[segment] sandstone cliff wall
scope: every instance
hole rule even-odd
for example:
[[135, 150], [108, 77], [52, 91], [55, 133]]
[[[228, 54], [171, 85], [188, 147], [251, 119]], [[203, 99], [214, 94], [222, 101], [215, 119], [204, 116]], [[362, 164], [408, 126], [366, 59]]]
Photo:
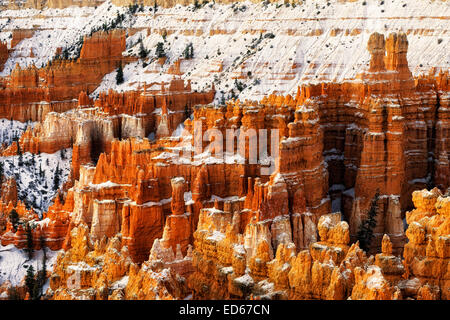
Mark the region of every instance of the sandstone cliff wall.
[[[22, 121], [43, 121], [47, 113], [52, 111], [63, 112], [75, 107], [77, 98], [81, 91], [92, 92], [100, 83], [104, 75], [114, 70], [122, 59], [122, 53], [125, 49], [125, 32], [114, 30], [108, 33], [98, 32], [89, 37], [85, 37], [79, 60], [74, 61], [62, 60], [55, 60], [49, 63], [44, 67], [39, 69], [34, 66], [23, 70], [17, 65], [6, 80], [6, 85], [0, 92], [0, 117]], [[12, 104], [16, 107], [11, 108]]]

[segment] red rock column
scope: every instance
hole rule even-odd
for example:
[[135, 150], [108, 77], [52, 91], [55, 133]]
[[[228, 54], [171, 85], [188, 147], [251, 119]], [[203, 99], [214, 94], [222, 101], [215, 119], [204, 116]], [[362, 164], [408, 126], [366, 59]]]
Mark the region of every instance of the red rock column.
[[186, 188], [184, 177], [176, 177], [171, 180], [172, 190], [172, 199], [171, 206], [172, 214], [167, 217], [163, 233], [163, 236], [160, 242], [163, 248], [171, 248], [176, 253], [178, 243], [184, 256], [186, 254], [191, 237], [191, 218], [190, 214], [185, 212], [184, 192]]

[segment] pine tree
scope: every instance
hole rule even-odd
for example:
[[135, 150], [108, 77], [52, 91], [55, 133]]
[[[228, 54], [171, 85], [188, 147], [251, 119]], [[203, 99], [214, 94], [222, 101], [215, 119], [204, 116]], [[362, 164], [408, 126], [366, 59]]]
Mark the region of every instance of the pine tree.
[[378, 189], [371, 202], [371, 205], [368, 214], [367, 218], [361, 223], [357, 236], [359, 242], [360, 248], [367, 252], [369, 250], [370, 244], [373, 238], [373, 231], [377, 224], [376, 218], [378, 209], [378, 202], [380, 194]]
[[9, 216], [9, 220], [13, 226], [15, 232], [17, 230], [17, 226], [19, 222], [19, 216], [16, 210], [13, 208], [10, 213]]
[[184, 58], [187, 59], [192, 59], [194, 55], [193, 50], [193, 44], [191, 43], [189, 43], [186, 47], [184, 51], [183, 52]]
[[23, 166], [23, 154], [21, 150], [20, 145], [18, 140], [16, 140], [17, 149], [17, 153], [19, 157], [18, 160], [18, 165], [19, 167]]
[[187, 45], [183, 52], [183, 55], [185, 59], [189, 59], [188, 48], [189, 45]]
[[59, 162], [55, 171], [53, 185], [53, 190], [55, 190], [55, 191], [59, 188], [60, 180], [60, 175]]
[[235, 78], [235, 87], [239, 90], [237, 91], [242, 92], [244, 90], [244, 86], [239, 80], [238, 82]]
[[47, 264], [47, 258], [45, 246], [45, 241], [43, 237], [41, 236], [40, 240], [42, 251], [43, 249], [42, 267], [37, 276], [37, 285], [38, 289], [37, 292], [38, 296], [42, 296], [44, 292], [43, 291], [43, 287], [46, 281], [47, 269], [46, 262]]
[[141, 59], [145, 59], [147, 57], [148, 53], [144, 46], [142, 42], [142, 39], [140, 42], [139, 56]]
[[68, 60], [69, 56], [69, 50], [68, 52], [67, 48], [64, 48], [62, 52], [62, 55], [63, 59]]
[[157, 58], [161, 58], [166, 56], [166, 54], [164, 50], [164, 46], [163, 42], [158, 42], [156, 48], [155, 53]]
[[35, 274], [34, 269], [32, 265], [30, 265], [27, 269], [25, 280], [25, 284], [29, 293], [31, 299], [32, 298], [33, 298], [35, 294], [35, 282], [36, 282], [35, 278]]
[[122, 64], [119, 64], [119, 66], [117, 70], [116, 78], [116, 82], [118, 86], [119, 85], [123, 83], [124, 82], [124, 78]]
[[27, 239], [27, 246], [25, 250], [27, 252], [29, 260], [30, 259], [32, 259], [33, 255], [33, 246], [32, 231], [31, 227], [29, 223], [26, 223], [25, 228]]
[[185, 112], [185, 117], [187, 120], [190, 116], [189, 109], [187, 105], [185, 105], [185, 109], [184, 114]]

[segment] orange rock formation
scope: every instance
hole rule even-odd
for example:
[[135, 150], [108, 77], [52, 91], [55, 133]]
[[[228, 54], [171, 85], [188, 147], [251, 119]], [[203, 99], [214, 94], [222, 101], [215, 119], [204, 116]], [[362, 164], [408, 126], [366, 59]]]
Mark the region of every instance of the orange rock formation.
[[9, 54], [8, 48], [6, 43], [0, 42], [0, 71], [3, 70], [3, 67], [8, 58]]
[[[224, 106], [210, 106], [215, 91], [196, 93], [181, 80], [147, 86], [134, 92], [103, 94], [94, 102], [78, 86], [79, 108], [62, 114], [48, 113], [42, 124], [26, 131], [19, 142], [23, 151], [41, 152], [73, 147], [71, 180], [34, 232], [33, 238], [52, 239], [53, 248], [63, 248], [51, 284], [53, 299], [87, 297], [116, 299], [184, 298], [191, 289], [194, 298], [357, 299], [448, 298], [448, 199], [437, 191], [412, 193], [431, 184], [445, 191], [449, 186], [449, 142], [448, 73], [413, 79], [406, 58], [408, 43], [405, 34], [392, 34], [387, 38], [374, 33], [367, 44], [372, 57], [368, 70], [353, 81], [300, 86], [295, 97], [270, 95], [258, 102], [230, 101]], [[100, 36], [84, 44], [80, 61], [70, 63], [70, 70], [91, 64], [99, 46], [99, 55], [109, 55], [123, 37], [111, 34], [103, 47]], [[369, 254], [360, 249], [356, 241], [359, 226], [366, 217], [373, 197], [378, 190], [380, 194], [373, 239]], [[11, 80], [14, 85], [40, 88], [37, 68], [12, 73]], [[1, 242], [20, 245], [24, 230], [14, 233], [9, 224]], [[220, 146], [217, 142], [232, 129], [240, 129], [235, 138], [246, 143]], [[253, 163], [254, 146], [259, 146], [268, 137], [267, 154]], [[403, 218], [413, 202], [417, 209], [406, 214], [408, 229], [405, 236]], [[78, 272], [79, 287], [70, 287], [69, 280]], [[184, 125], [183, 133], [170, 136], [179, 123]], [[15, 154], [14, 143], [3, 154]], [[157, 140], [145, 138], [153, 132]], [[184, 282], [177, 280], [176, 274], [183, 276]], [[109, 66], [120, 57], [110, 58]], [[198, 146], [199, 139], [209, 143]], [[194, 119], [186, 119], [191, 111]]]
[[[52, 111], [61, 112], [74, 108], [77, 104], [72, 100], [77, 98], [81, 91], [87, 91], [92, 92], [99, 84], [104, 75], [114, 70], [119, 62], [123, 60], [122, 53], [125, 49], [125, 33], [120, 30], [114, 30], [108, 33], [102, 31], [95, 33], [90, 37], [85, 37], [81, 51], [80, 58], [75, 61], [61, 60], [53, 60], [44, 67], [39, 69], [34, 66], [23, 70], [17, 65], [7, 80], [4, 88], [0, 92], [0, 117], [17, 120], [24, 122], [28, 120], [35, 121], [42, 121], [47, 113]], [[9, 108], [12, 104], [15, 108]]]

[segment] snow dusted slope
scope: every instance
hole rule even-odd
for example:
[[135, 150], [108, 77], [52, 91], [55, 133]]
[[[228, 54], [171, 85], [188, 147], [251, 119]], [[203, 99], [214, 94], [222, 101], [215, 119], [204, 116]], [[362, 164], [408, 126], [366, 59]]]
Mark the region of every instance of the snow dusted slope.
[[29, 126], [33, 127], [35, 123], [34, 122], [24, 123], [23, 123], [19, 121], [4, 119], [0, 119], [0, 144], [5, 143], [6, 145], [10, 145], [14, 139], [18, 139], [27, 128]]
[[[65, 149], [52, 154], [42, 153], [37, 155], [33, 155], [27, 152], [22, 155], [23, 165], [19, 167], [19, 156], [0, 157], [0, 162], [3, 162], [4, 173], [6, 177], [14, 177], [17, 183], [19, 199], [25, 199], [27, 204], [33, 207], [36, 212], [40, 214], [47, 209], [54, 199], [57, 190], [67, 179], [70, 172], [71, 159], [72, 155], [72, 149]], [[59, 183], [55, 187], [55, 176], [57, 168], [59, 171]]]
[[[214, 81], [218, 91], [216, 99], [221, 100], [223, 92], [228, 99], [233, 91], [235, 96], [256, 100], [273, 91], [294, 94], [299, 82], [340, 81], [352, 78], [368, 65], [369, 57], [366, 46], [370, 34], [374, 32], [386, 33], [401, 31], [407, 32], [410, 46], [407, 57], [413, 74], [428, 73], [431, 67], [436, 67], [436, 71], [449, 69], [450, 63], [449, 25], [450, 13], [448, 2], [425, 0], [412, 1], [400, 0], [361, 0], [350, 2], [331, 0], [305, 0], [303, 4], [291, 5], [281, 2], [273, 4], [242, 2], [228, 5], [208, 4], [198, 10], [192, 5], [187, 7], [159, 8], [155, 14], [152, 7], [146, 7], [142, 12], [130, 13], [126, 7], [116, 7], [108, 1], [96, 8], [78, 8], [7, 11], [0, 13], [0, 40], [8, 40], [13, 28], [38, 28], [33, 37], [25, 39], [16, 46], [2, 74], [6, 76], [17, 61], [23, 66], [33, 63], [39, 65], [51, 59], [57, 47], [69, 47], [94, 28], [114, 19], [118, 12], [124, 13], [126, 18], [123, 24], [129, 31], [126, 55], [138, 55], [140, 48], [139, 38], [143, 39], [144, 46], [150, 53], [145, 68], [141, 61], [127, 66], [124, 71], [126, 82], [119, 87], [115, 86], [115, 72], [106, 76], [96, 93], [113, 88], [124, 91], [136, 88], [142, 83], [169, 81], [172, 77], [166, 71], [182, 54], [189, 42], [193, 44], [195, 58], [182, 61], [181, 70], [185, 79], [191, 79], [193, 89], [204, 90]], [[161, 67], [150, 58], [155, 56], [155, 47], [158, 42], [163, 42], [168, 61]], [[29, 57], [30, 48], [36, 57]]]
[[[0, 285], [7, 281], [8, 281], [14, 286], [18, 286], [25, 276], [27, 271], [26, 266], [33, 265], [34, 270], [42, 270], [43, 251], [41, 250], [33, 252], [33, 257], [30, 261], [27, 254], [24, 250], [18, 249], [12, 244], [7, 246], [0, 246]], [[49, 249], [46, 249], [47, 261], [47, 270], [51, 270], [56, 260], [57, 255], [60, 251], [53, 251]]]
[[[7, 76], [18, 62], [21, 67], [28, 66], [34, 64], [39, 67], [48, 62], [55, 54], [57, 47], [65, 48], [69, 47], [79, 41], [82, 36], [89, 35], [93, 29], [111, 21], [120, 13], [126, 12], [128, 9], [124, 7], [114, 7], [108, 0], [100, 6], [96, 8], [90, 7], [73, 7], [62, 9], [54, 9], [38, 10], [34, 9], [16, 10], [5, 10], [0, 13], [0, 41], [6, 42], [11, 45], [12, 30], [17, 29], [34, 29], [35, 31], [32, 37], [22, 40], [18, 45], [13, 48], [14, 50], [5, 64], [4, 70], [0, 72], [0, 76]], [[30, 50], [33, 51], [34, 57], [30, 57]]]
[[[168, 9], [160, 9], [155, 16], [148, 7], [144, 13], [139, 13], [133, 27], [144, 30], [128, 39], [129, 44], [136, 43], [141, 36], [143, 43], [153, 56], [157, 42], [163, 42], [169, 61], [161, 68], [154, 62], [144, 68], [141, 63], [133, 63], [124, 69], [126, 82], [117, 89], [124, 90], [135, 88], [142, 82], [169, 81], [173, 76], [165, 73], [170, 65], [181, 56], [187, 44], [192, 42], [194, 50], [194, 59], [181, 61], [182, 78], [192, 79], [193, 89], [204, 90], [215, 79], [216, 90], [226, 92], [225, 98], [230, 97], [231, 88], [240, 98], [259, 99], [264, 95], [273, 91], [294, 94], [300, 82], [337, 81], [353, 78], [367, 66], [370, 56], [365, 48], [371, 32], [387, 33], [398, 31], [407, 32], [410, 46], [407, 59], [414, 74], [428, 73], [431, 67], [447, 70], [450, 65], [449, 23], [450, 13], [448, 3], [440, 1], [406, 1], [402, 0], [342, 2], [319, 0], [309, 1], [295, 7], [282, 4], [263, 4], [241, 3], [233, 5], [207, 5], [200, 9], [179, 6]], [[115, 72], [106, 77], [97, 92], [115, 87]], [[236, 76], [245, 88], [240, 94], [235, 82]], [[138, 54], [140, 45], [136, 44], [129, 54]], [[222, 97], [218, 92], [217, 99]], [[221, 63], [223, 71], [219, 69]]]

